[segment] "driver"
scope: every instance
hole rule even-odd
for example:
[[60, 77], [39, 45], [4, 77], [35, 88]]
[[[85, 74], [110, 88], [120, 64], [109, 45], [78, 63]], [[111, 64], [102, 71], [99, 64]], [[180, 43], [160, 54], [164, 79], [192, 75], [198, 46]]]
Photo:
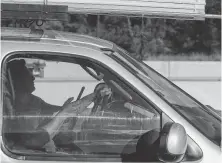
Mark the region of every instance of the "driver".
[[[69, 98], [62, 106], [51, 105], [42, 100], [41, 98], [34, 95], [32, 93], [35, 89], [34, 82], [35, 78], [26, 66], [24, 58], [19, 60], [14, 60], [8, 63], [8, 68], [10, 71], [15, 93], [14, 109], [15, 113], [15, 119], [10, 119], [9, 123], [9, 127], [14, 133], [6, 133], [6, 137], [13, 142], [13, 146], [18, 146], [33, 149], [46, 149], [48, 144], [50, 144], [57, 133], [67, 118], [75, 116], [85, 110], [87, 106], [91, 104], [95, 99], [100, 98], [105, 95], [111, 93], [104, 87], [97, 89], [92, 93], [88, 95], [77, 101], [73, 102], [73, 98]], [[52, 115], [56, 113], [55, 117]], [[51, 118], [44, 118], [49, 117]]]

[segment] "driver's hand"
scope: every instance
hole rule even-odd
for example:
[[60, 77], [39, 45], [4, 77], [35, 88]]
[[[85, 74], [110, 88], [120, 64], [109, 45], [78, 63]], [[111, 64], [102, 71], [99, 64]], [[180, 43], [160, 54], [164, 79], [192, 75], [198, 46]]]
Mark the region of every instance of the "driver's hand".
[[73, 113], [75, 115], [80, 113], [84, 111], [87, 107], [88, 106], [92, 103], [92, 99], [93, 95], [92, 97], [90, 96], [86, 96], [81, 99], [76, 101], [71, 101], [75, 98], [70, 98], [66, 101], [62, 107], [64, 109], [61, 112], [61, 114], [66, 116], [71, 117], [73, 116]]
[[72, 97], [68, 99], [64, 102], [64, 103], [62, 107], [63, 108], [61, 112], [65, 115], [69, 115], [69, 113], [71, 117], [72, 115], [72, 113], [76, 113], [78, 111], [80, 103], [80, 100], [76, 101], [72, 101], [75, 99]]
[[64, 107], [69, 104], [74, 100], [74, 97], [71, 97], [69, 98], [64, 102], [63, 107]]

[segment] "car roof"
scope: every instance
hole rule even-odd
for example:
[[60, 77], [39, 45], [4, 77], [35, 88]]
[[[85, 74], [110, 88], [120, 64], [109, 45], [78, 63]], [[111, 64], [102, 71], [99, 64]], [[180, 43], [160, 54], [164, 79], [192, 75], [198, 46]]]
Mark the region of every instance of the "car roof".
[[115, 46], [114, 43], [98, 38], [86, 35], [80, 34], [76, 34], [68, 32], [57, 31], [53, 30], [44, 30], [43, 29], [44, 33], [42, 36], [37, 33], [32, 32], [31, 29], [27, 28], [20, 28], [2, 27], [1, 33], [1, 37], [4, 42], [4, 40], [9, 41], [19, 41], [17, 42], [26, 41], [40, 43], [54, 44], [59, 45], [72, 45], [81, 47], [90, 48], [95, 50], [99, 50], [102, 48], [106, 48], [111, 49]]

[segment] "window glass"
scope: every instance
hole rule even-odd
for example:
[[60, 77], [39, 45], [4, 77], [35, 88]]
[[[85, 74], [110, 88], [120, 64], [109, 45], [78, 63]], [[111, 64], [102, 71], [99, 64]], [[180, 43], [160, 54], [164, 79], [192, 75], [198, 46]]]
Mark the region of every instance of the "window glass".
[[[11, 92], [4, 94], [4, 139], [5, 143], [12, 152], [22, 152], [34, 155], [39, 153], [45, 155], [55, 154], [58, 155], [84, 155], [84, 157], [95, 157], [120, 158], [122, 154], [132, 153], [136, 151], [136, 145], [139, 138], [143, 133], [151, 130], [160, 128], [160, 116], [150, 104], [139, 96], [133, 89], [116, 74], [100, 65], [88, 60], [76, 58], [68, 63], [59, 58], [56, 61], [42, 58], [33, 59], [29, 58], [18, 58], [7, 62], [6, 75], [7, 79], [4, 86], [5, 92]], [[74, 100], [69, 98], [74, 96]], [[36, 72], [32, 71], [36, 68]]]
[[152, 89], [164, 99], [178, 112], [182, 115], [195, 127], [201, 132], [210, 140], [219, 146], [221, 146], [221, 119], [215, 117], [211, 110], [205, 107], [174, 85], [169, 81], [162, 77], [154, 71], [150, 69], [147, 65], [130, 57], [127, 52], [119, 48], [118, 47], [118, 51], [121, 57], [117, 57], [121, 60], [131, 69], [135, 71], [135, 75], [142, 80], [145, 84], [149, 85]]
[[62, 105], [67, 98], [72, 97], [77, 98], [80, 91], [83, 86], [85, 86], [84, 93], [83, 91], [83, 96], [93, 92], [94, 88], [98, 82], [91, 76], [78, 64], [74, 64], [65, 62], [45, 61], [46, 66], [45, 67], [43, 71], [44, 71], [44, 77], [42, 78], [36, 77], [35, 84], [36, 90], [32, 93], [42, 98], [46, 101], [52, 104]]

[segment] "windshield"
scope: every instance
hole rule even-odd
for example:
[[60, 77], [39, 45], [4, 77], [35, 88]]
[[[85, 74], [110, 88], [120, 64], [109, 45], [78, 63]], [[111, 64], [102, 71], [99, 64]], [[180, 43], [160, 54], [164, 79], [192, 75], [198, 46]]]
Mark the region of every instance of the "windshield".
[[137, 77], [150, 87], [167, 102], [178, 112], [190, 122], [194, 126], [207, 137], [216, 144], [220, 146], [221, 144], [221, 121], [213, 116], [208, 109], [180, 89], [169, 81], [153, 70], [144, 63], [136, 60], [129, 56], [126, 51], [120, 48], [117, 48], [117, 52], [121, 55], [115, 55], [116, 53], [113, 54], [117, 57], [129, 67], [134, 73]]

